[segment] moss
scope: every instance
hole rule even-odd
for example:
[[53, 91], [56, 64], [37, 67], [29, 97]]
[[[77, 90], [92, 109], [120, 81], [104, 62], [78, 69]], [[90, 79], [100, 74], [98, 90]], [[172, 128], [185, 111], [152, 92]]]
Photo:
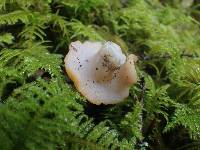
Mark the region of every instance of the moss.
[[[200, 147], [200, 120], [199, 116], [200, 108], [200, 64], [199, 9], [199, 1], [194, 1], [189, 5], [185, 6], [183, 0], [150, 0], [75, 0], [47, 0], [1, 0], [0, 5], [0, 119], [0, 148], [5, 150], [14, 149], [177, 149], [194, 149]], [[110, 40], [119, 44], [125, 53], [136, 53], [139, 58], [137, 69], [140, 81], [131, 88], [129, 97], [122, 103], [115, 105], [108, 105], [94, 106], [78, 93], [65, 72], [63, 60], [68, 50], [69, 43], [76, 40], [84, 41], [88, 40], [99, 41]]]

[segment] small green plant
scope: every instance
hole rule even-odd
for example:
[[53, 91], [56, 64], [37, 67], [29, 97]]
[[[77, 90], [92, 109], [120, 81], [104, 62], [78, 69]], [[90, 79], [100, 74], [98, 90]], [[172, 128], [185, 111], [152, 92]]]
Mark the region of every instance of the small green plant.
[[[92, 149], [126, 149], [199, 149], [200, 145], [200, 36], [198, 12], [199, 4], [195, 1], [186, 7], [181, 0], [176, 1], [140, 0], [75, 0], [0, 0], [0, 7], [0, 132], [0, 149], [4, 150], [19, 149]], [[130, 95], [124, 102], [114, 105], [104, 105], [96, 106], [90, 103], [78, 93], [65, 72], [63, 60], [68, 51], [69, 43], [76, 40], [84, 41], [89, 40], [98, 41], [111, 40], [119, 44], [125, 53], [135, 53], [138, 57], [137, 69], [139, 82], [131, 88]]]

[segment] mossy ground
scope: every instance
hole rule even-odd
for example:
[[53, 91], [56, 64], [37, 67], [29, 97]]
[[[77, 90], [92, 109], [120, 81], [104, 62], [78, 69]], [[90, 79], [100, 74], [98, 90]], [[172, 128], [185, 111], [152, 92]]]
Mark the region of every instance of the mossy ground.
[[[0, 0], [0, 149], [4, 150], [17, 149], [87, 149], [176, 149], [200, 149], [200, 144], [200, 33], [200, 15], [200, 4], [198, 0], [71, 0]], [[135, 53], [138, 57], [137, 70], [139, 79], [138, 83], [131, 88], [129, 97], [122, 103], [115, 105], [103, 105], [97, 106], [90, 103], [78, 93], [64, 70], [64, 58], [68, 51], [69, 43], [77, 40], [105, 41], [110, 40], [119, 44], [125, 53]]]

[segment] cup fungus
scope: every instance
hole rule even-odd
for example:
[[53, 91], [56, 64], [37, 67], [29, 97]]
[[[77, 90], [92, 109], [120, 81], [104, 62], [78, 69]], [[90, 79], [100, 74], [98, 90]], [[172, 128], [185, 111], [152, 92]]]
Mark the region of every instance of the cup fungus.
[[69, 51], [65, 58], [65, 68], [67, 73], [70, 78], [74, 83], [76, 88], [80, 92], [92, 103], [98, 105], [102, 103], [105, 104], [114, 104], [120, 102], [128, 96], [130, 87], [133, 84], [137, 82], [137, 76], [134, 64], [137, 60], [137, 57], [133, 54], [131, 54], [126, 57], [122, 52], [120, 46], [110, 41], [106, 42], [93, 42], [87, 41], [83, 43], [77, 41], [71, 43], [69, 47]]

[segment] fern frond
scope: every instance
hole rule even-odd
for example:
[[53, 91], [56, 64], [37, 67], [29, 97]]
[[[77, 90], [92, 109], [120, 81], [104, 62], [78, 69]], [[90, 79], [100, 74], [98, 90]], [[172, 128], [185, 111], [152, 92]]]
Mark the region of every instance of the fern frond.
[[50, 23], [52, 23], [54, 27], [57, 26], [61, 29], [62, 33], [63, 36], [67, 36], [69, 34], [67, 28], [68, 22], [65, 20], [66, 18], [62, 16], [60, 16], [56, 14], [52, 14], [51, 16]]
[[[199, 66], [200, 68], [199, 60], [185, 58], [181, 58], [177, 57], [179, 58], [175, 58], [167, 64], [167, 66], [169, 77], [172, 83], [177, 86], [176, 89], [176, 97], [178, 100], [182, 100], [182, 102], [186, 99], [190, 99], [200, 91], [199, 83], [200, 81], [200, 75]], [[170, 92], [174, 93], [173, 91]]]
[[71, 20], [73, 21], [68, 24], [71, 28], [72, 30], [72, 34], [71, 39], [79, 38], [82, 39], [99, 40], [102, 41], [103, 39], [95, 30], [91, 25], [85, 26], [87, 25], [81, 24], [83, 23], [77, 20]]
[[[49, 87], [54, 87], [53, 89], [48, 88], [48, 83], [45, 87], [46, 81], [38, 80], [38, 84], [37, 82], [25, 85], [20, 88], [16, 89], [13, 98], [7, 101], [7, 103], [0, 107], [1, 112], [2, 116], [1, 120], [4, 120], [4, 117], [8, 117], [5, 112], [9, 111], [10, 116], [8, 121], [15, 121], [15, 128], [11, 134], [11, 139], [12, 143], [9, 147], [16, 148], [20, 146], [22, 149], [36, 148], [56, 148], [56, 143], [64, 144], [64, 139], [61, 135], [65, 132], [77, 133], [77, 129], [74, 128], [74, 126], [78, 126], [78, 123], [75, 118], [76, 115], [77, 114], [65, 109], [72, 107], [74, 110], [79, 109], [78, 104], [74, 106], [70, 104], [72, 102], [71, 99], [65, 98], [64, 99], [55, 93], [57, 93], [59, 89], [55, 87], [60, 87], [58, 83], [54, 81], [49, 84]], [[9, 126], [5, 124], [7, 122], [1, 122], [1, 128], [8, 127], [12, 127], [11, 123]], [[15, 100], [14, 101], [15, 96], [20, 96], [22, 105]], [[15, 118], [19, 115], [25, 117], [23, 123], [20, 118]], [[16, 135], [14, 130], [18, 128], [19, 132], [24, 133]], [[45, 86], [44, 94], [39, 94]], [[9, 130], [3, 130], [8, 134]], [[49, 99], [51, 95], [55, 95], [50, 99]], [[64, 103], [61, 105], [60, 104], [60, 102]], [[16, 111], [19, 113], [15, 114], [15, 112]], [[65, 117], [69, 115], [71, 117]], [[54, 90], [56, 88], [56, 91]]]
[[43, 41], [44, 41], [44, 38], [42, 37], [46, 36], [45, 32], [43, 30], [45, 27], [43, 25], [39, 25], [35, 24], [35, 25], [26, 26], [24, 30], [18, 35], [21, 36], [23, 39], [28, 40], [34, 41], [36, 38], [37, 37], [41, 38], [39, 39]]
[[[44, 47], [40, 46], [35, 43], [35, 46], [26, 50], [21, 49], [11, 50], [2, 50], [0, 54], [1, 55], [0, 60], [0, 67], [3, 69], [7, 69], [7, 73], [2, 70], [0, 70], [1, 77], [0, 78], [1, 83], [0, 88], [1, 94], [3, 94], [3, 91], [6, 85], [10, 83], [23, 84], [29, 78], [36, 73], [38, 69], [43, 69], [49, 72], [49, 74], [53, 77], [59, 76], [60, 72], [59, 67], [60, 62], [61, 64], [60, 55], [53, 55], [55, 56], [50, 55]], [[0, 95], [1, 96], [5, 97], [3, 95]], [[31, 58], [30, 56], [31, 53]]]
[[149, 117], [153, 116], [157, 114], [162, 114], [166, 120], [168, 120], [168, 116], [167, 112], [166, 112], [169, 105], [170, 103], [171, 105], [172, 101], [168, 95], [167, 92], [167, 88], [168, 90], [169, 85], [165, 85], [163, 86], [157, 87], [154, 82], [150, 76], [149, 75], [146, 79], [146, 87], [147, 89], [145, 101], [145, 108], [147, 112], [148, 114], [149, 112]]
[[181, 125], [188, 129], [189, 129], [189, 133], [192, 139], [196, 139], [194, 140], [200, 139], [200, 117], [199, 115], [200, 111], [200, 107], [196, 108], [194, 107], [190, 107], [186, 105], [181, 104], [177, 104], [176, 107], [175, 113], [171, 121], [171, 122], [168, 123], [164, 131], [168, 131], [176, 127], [177, 126]]
[[14, 39], [14, 36], [10, 33], [6, 33], [2, 35], [0, 35], [0, 46], [4, 47], [6, 43], [7, 44], [12, 44]]
[[108, 6], [108, 1], [106, 0], [84, 0], [86, 1], [81, 0], [73, 1], [74, 0], [60, 1], [58, 0], [55, 2], [60, 3], [63, 5], [74, 9], [75, 13], [81, 12], [84, 13], [88, 13], [95, 9], [97, 9], [99, 7], [104, 7]]
[[132, 137], [136, 138], [140, 140], [142, 139], [142, 135], [141, 131], [142, 127], [141, 120], [142, 110], [142, 106], [138, 101], [134, 106], [132, 112], [127, 113], [124, 118], [121, 122], [121, 127], [125, 129], [126, 129], [127, 134], [131, 136]]
[[15, 6], [17, 9], [29, 11], [27, 10], [33, 10], [43, 13], [47, 13], [51, 11], [50, 5], [49, 4], [50, 2], [42, 0], [1, 0], [0, 5], [0, 7], [3, 13], [4, 12], [10, 10], [11, 6]]
[[0, 10], [5, 9], [6, 1], [8, 0], [2, 0], [0, 3]]
[[1, 14], [0, 17], [0, 25], [11, 25], [15, 24], [19, 22], [21, 22], [25, 24], [27, 24], [28, 23], [30, 18], [32, 17], [32, 13], [27, 11], [18, 10], [5, 14]]

